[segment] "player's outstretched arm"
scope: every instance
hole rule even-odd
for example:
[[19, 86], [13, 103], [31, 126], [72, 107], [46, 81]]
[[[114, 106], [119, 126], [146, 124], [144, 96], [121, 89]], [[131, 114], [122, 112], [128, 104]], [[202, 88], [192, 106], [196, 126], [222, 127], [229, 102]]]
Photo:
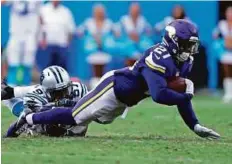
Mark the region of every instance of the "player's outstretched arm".
[[142, 73], [147, 83], [149, 89], [150, 95], [151, 93], [152, 98], [155, 102], [167, 105], [177, 105], [179, 113], [188, 127], [192, 130], [199, 136], [205, 138], [216, 139], [220, 138], [220, 135], [212, 130], [212, 129], [207, 128], [199, 124], [198, 120], [192, 108], [191, 100], [192, 96], [192, 94], [184, 93], [179, 93], [175, 91], [168, 88], [167, 89], [167, 84], [165, 79], [161, 76], [157, 74], [146, 68], [142, 70]]
[[177, 104], [178, 110], [179, 112], [184, 121], [188, 127], [192, 130], [199, 136], [203, 138], [215, 139], [219, 139], [220, 137], [220, 135], [216, 132], [211, 129], [210, 129], [199, 124], [199, 123], [195, 114], [193, 110], [191, 101], [186, 101], [182, 103], [178, 105]]
[[188, 127], [192, 130], [194, 130], [194, 126], [197, 124], [199, 124], [198, 120], [193, 110], [191, 101], [189, 100], [190, 101], [185, 101], [177, 105], [178, 110], [181, 116]]
[[168, 88], [167, 87], [167, 83], [165, 78], [155, 73], [151, 70], [149, 68], [145, 68], [142, 70], [142, 74], [145, 79], [148, 86], [149, 91], [152, 98], [155, 102], [166, 105], [176, 105], [182, 103], [182, 102], [191, 100], [192, 96], [192, 94], [184, 93], [179, 93], [175, 91]]
[[3, 81], [1, 84], [1, 100], [5, 100], [10, 99], [14, 97], [14, 89], [13, 88], [9, 86]]

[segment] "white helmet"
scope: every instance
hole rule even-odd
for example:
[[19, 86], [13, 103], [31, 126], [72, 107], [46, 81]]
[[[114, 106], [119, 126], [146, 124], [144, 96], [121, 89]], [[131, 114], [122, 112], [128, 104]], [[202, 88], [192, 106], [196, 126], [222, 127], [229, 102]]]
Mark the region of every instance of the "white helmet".
[[[50, 93], [51, 98], [57, 97], [57, 96], [62, 98], [61, 94], [64, 96], [64, 94], [68, 94], [64, 92], [68, 92], [68, 87], [70, 86], [71, 82], [70, 77], [67, 71], [63, 68], [59, 66], [53, 65], [55, 66], [50, 66], [46, 68], [42, 71], [42, 73], [40, 77], [40, 84], [45, 88], [48, 93]], [[61, 93], [62, 91], [63, 93]]]

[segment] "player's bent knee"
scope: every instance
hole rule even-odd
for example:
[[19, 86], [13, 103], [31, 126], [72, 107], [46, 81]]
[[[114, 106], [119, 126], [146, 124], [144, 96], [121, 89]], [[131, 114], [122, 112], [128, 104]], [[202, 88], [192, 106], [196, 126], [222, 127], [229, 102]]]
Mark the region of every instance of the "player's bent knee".
[[74, 118], [74, 119], [76, 123], [76, 125], [81, 126], [85, 126], [89, 124], [93, 119], [84, 119], [77, 116], [75, 117]]

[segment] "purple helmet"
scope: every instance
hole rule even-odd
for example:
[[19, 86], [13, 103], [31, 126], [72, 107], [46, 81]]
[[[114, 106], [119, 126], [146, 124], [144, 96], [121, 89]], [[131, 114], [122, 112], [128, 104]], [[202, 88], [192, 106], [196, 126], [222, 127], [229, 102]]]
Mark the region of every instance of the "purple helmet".
[[173, 55], [177, 60], [182, 62], [187, 60], [189, 57], [190, 56], [195, 54], [198, 53], [199, 43], [198, 31], [196, 26], [192, 23], [186, 20], [182, 19], [179, 19], [175, 20], [165, 27], [165, 33], [163, 38], [163, 42], [167, 47], [171, 55]]

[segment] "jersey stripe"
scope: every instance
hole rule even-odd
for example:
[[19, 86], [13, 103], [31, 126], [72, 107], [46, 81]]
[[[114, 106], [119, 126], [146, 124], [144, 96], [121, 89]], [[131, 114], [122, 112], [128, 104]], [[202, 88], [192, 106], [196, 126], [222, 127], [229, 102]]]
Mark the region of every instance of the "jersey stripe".
[[49, 68], [50, 70], [53, 74], [54, 75], [57, 82], [58, 84], [59, 82], [59, 80], [57, 75], [55, 71], [51, 68]]
[[167, 55], [163, 55], [163, 59], [165, 59], [169, 57], [171, 57], [171, 55], [169, 54], [165, 54]]
[[84, 93], [84, 89], [82, 84], [80, 82], [81, 90], [81, 99], [83, 97]]
[[88, 99], [87, 100], [87, 101], [80, 105], [78, 108], [74, 109], [73, 113], [72, 114], [73, 118], [74, 117], [81, 111], [90, 105], [103, 95], [105, 93], [113, 87], [114, 83], [115, 82], [112, 82], [109, 84], [94, 96], [92, 98]]
[[88, 89], [86, 85], [84, 85], [85, 91], [84, 95], [88, 93]]
[[156, 70], [162, 73], [165, 73], [165, 70], [159, 67], [153, 65], [146, 60], [145, 59], [145, 63], [148, 64], [146, 65], [152, 69]]
[[32, 93], [29, 93], [25, 96], [34, 98], [38, 100], [43, 104], [46, 104], [47, 102], [41, 97], [36, 94]]

